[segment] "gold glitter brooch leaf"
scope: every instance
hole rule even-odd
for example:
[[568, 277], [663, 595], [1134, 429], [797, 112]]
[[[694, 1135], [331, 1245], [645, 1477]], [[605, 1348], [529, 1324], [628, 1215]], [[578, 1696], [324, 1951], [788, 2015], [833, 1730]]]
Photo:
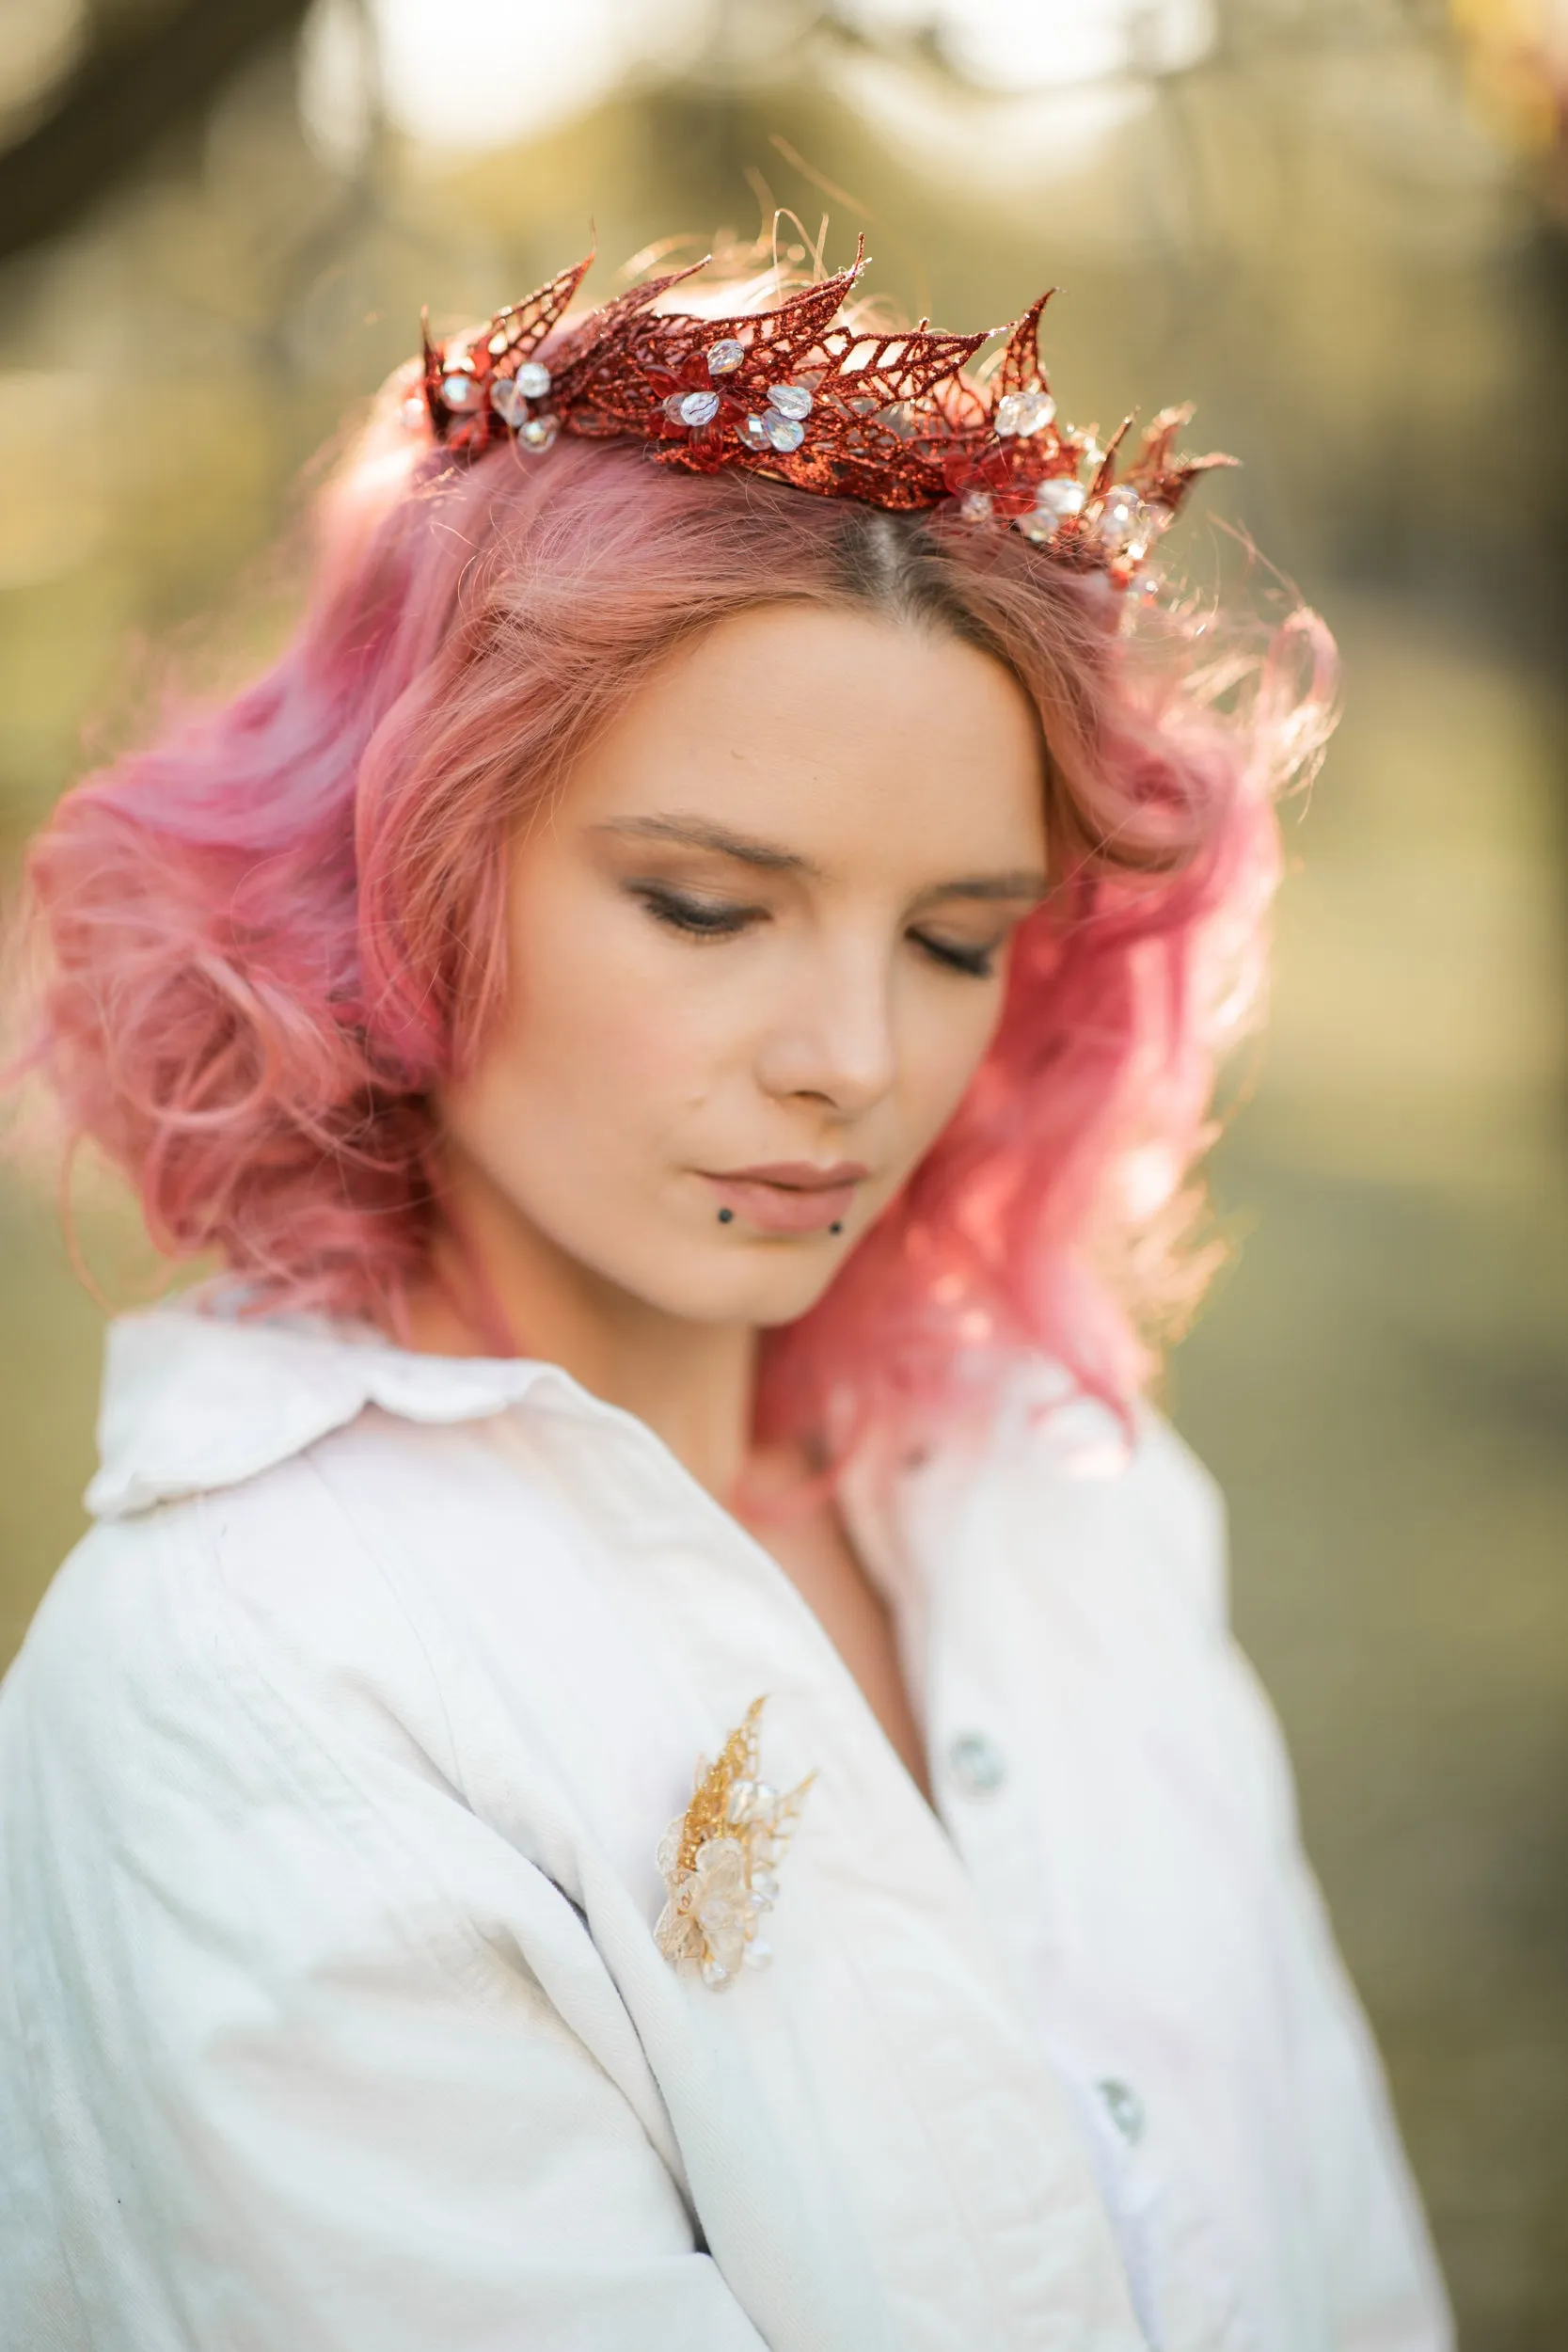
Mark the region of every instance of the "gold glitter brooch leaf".
[[657, 1849], [657, 1865], [669, 1895], [654, 1931], [659, 1950], [674, 1964], [695, 1964], [705, 1984], [719, 1990], [734, 1983], [742, 1967], [764, 1968], [772, 1955], [758, 1928], [778, 1897], [777, 1868], [792, 1838], [814, 1773], [786, 1794], [773, 1789], [759, 1774], [758, 1729], [766, 1699], [756, 1699], [714, 1762], [699, 1759], [693, 1796], [684, 1815], [671, 1823]]

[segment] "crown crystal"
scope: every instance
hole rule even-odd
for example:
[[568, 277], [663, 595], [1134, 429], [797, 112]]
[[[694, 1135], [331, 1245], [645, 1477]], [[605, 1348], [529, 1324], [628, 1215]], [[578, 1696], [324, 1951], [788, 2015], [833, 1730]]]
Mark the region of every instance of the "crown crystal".
[[1044, 390], [1032, 389], [1004, 394], [997, 401], [994, 416], [995, 432], [1002, 437], [1027, 437], [1040, 431], [1054, 420], [1056, 404]]
[[763, 412], [758, 421], [767, 443], [776, 453], [790, 454], [800, 447], [805, 437], [803, 423], [776, 408], [770, 407]]
[[1107, 491], [1101, 502], [1097, 524], [1097, 535], [1102, 548], [1113, 554], [1126, 550], [1138, 535], [1143, 515], [1143, 503], [1135, 491], [1125, 485], [1118, 485]]
[[700, 389], [672, 396], [664, 404], [665, 413], [676, 423], [693, 429], [705, 427], [718, 415], [721, 405], [720, 394]]
[[1033, 509], [1018, 518], [1017, 528], [1035, 544], [1049, 545], [1056, 539], [1064, 523], [1081, 514], [1085, 501], [1085, 493], [1082, 485], [1071, 477], [1055, 477], [1043, 482], [1038, 485]]
[[793, 421], [803, 421], [811, 413], [814, 404], [813, 394], [806, 387], [788, 383], [770, 386], [767, 394], [769, 405], [784, 418]]

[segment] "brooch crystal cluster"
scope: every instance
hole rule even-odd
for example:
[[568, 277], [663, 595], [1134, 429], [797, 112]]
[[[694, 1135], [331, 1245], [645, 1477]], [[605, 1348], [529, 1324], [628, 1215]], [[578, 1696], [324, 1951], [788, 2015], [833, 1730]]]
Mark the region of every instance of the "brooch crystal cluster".
[[766, 1700], [757, 1698], [713, 1764], [699, 1759], [692, 1799], [684, 1815], [670, 1823], [656, 1856], [669, 1897], [654, 1931], [659, 1950], [674, 1964], [694, 1963], [706, 1986], [720, 1990], [734, 1982], [742, 1967], [764, 1968], [772, 1955], [758, 1930], [777, 1898], [777, 1868], [792, 1838], [813, 1774], [792, 1790], [782, 1794], [759, 1777], [758, 1729]]

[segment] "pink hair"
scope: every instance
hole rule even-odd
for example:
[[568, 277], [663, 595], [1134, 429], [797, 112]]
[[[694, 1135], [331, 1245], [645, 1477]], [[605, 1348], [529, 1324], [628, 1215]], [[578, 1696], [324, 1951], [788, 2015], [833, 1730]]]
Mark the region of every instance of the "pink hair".
[[765, 1338], [758, 1426], [847, 1447], [874, 1429], [898, 1438], [987, 1392], [1002, 1361], [1036, 1350], [1062, 1362], [1078, 1385], [1125, 1407], [1155, 1363], [1154, 1338], [1200, 1286], [1207, 1254], [1191, 1244], [1215, 1059], [1250, 1002], [1277, 856], [1274, 796], [1318, 751], [1328, 726], [1333, 652], [1319, 622], [1300, 612], [1261, 645], [1227, 653], [1191, 620], [1148, 607], [1118, 629], [1114, 594], [1050, 561], [1014, 533], [939, 516], [895, 517], [734, 473], [702, 480], [653, 465], [631, 445], [563, 440], [542, 461], [505, 447], [456, 468], [400, 426], [392, 394], [321, 505], [315, 594], [289, 649], [255, 684], [70, 791], [32, 849], [28, 872], [45, 962], [30, 1058], [54, 1085], [71, 1139], [91, 1138], [135, 1186], [152, 1240], [175, 1259], [215, 1250], [256, 1304], [366, 1317], [399, 1332], [440, 1218], [432, 1083], [471, 1060], [503, 995], [503, 844], [673, 644], [740, 608], [783, 598], [869, 607], [984, 644], [1009, 666], [1037, 707], [1048, 749], [1048, 825], [1059, 887], [1018, 938], [1001, 1030], [953, 1120], [814, 1310]]

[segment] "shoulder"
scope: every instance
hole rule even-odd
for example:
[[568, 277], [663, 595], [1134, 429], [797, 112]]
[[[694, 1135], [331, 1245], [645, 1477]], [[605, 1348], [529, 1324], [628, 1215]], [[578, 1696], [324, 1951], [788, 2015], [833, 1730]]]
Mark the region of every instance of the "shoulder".
[[80, 1782], [124, 1792], [145, 1772], [183, 1772], [217, 1788], [230, 1774], [258, 1789], [303, 1780], [318, 1787], [387, 1769], [451, 1772], [450, 1702], [417, 1630], [373, 1549], [337, 1501], [311, 1449], [232, 1487], [168, 1502], [95, 1525], [55, 1575], [7, 1680], [4, 1711], [9, 1735], [62, 1760]]
[[1219, 1484], [1168, 1420], [1151, 1406], [1137, 1402], [1125, 1415], [1074, 1390], [1059, 1366], [1042, 1361], [1021, 1366], [1006, 1385], [994, 1421], [987, 1467], [1000, 1492], [1062, 1550], [1082, 1555], [1101, 1578], [1119, 1565], [1133, 1581], [1148, 1580], [1205, 1632], [1222, 1633], [1228, 1622], [1226, 1510]]
[[[495, 1695], [470, 1643], [435, 1641], [329, 1489], [313, 1449], [234, 1488], [161, 1505], [94, 1528], [56, 1575], [0, 1693], [0, 1895], [28, 1947], [128, 1954], [182, 1937], [182, 1947], [270, 1954], [279, 1967], [309, 1966], [327, 1949], [383, 1952], [388, 1968], [428, 1963], [453, 1980], [490, 1979], [483, 1924], [531, 1895], [533, 1867], [557, 1834], [553, 1779], [525, 1724], [510, 1741], [495, 1738]], [[472, 1786], [473, 1761], [498, 1755], [505, 1772], [507, 1832]]]
[[515, 1553], [558, 1555], [562, 1546], [546, 1479], [529, 1474], [514, 1446], [504, 1462], [497, 1430], [525, 1400], [552, 1401], [549, 1366], [428, 1359], [308, 1320], [237, 1317], [178, 1302], [111, 1327], [99, 1429], [101, 1465], [87, 1496], [99, 1523], [58, 1575], [25, 1645], [18, 1671], [25, 1688], [43, 1688], [52, 1658], [99, 1660], [125, 1689], [143, 1682], [179, 1692], [221, 1669], [296, 1703], [366, 1719], [372, 1701], [436, 1740], [444, 1719], [429, 1621], [448, 1609], [467, 1561], [503, 1524]]
[[[193, 1492], [194, 1478], [218, 1474], [185, 1434], [196, 1420], [187, 1378], [166, 1421], [125, 1458], [146, 1483], [154, 1470], [166, 1498], [103, 1517], [56, 1575], [10, 1673], [0, 1714], [7, 1753], [48, 1761], [67, 1755], [84, 1804], [124, 1817], [133, 1781], [163, 1771], [174, 1756], [213, 1791], [242, 1781], [255, 1804], [405, 1825], [412, 1817], [450, 1844], [430, 1812], [433, 1793], [489, 1817], [500, 1803], [519, 1839], [531, 1844], [554, 1811], [558, 1776], [539, 1695], [596, 1597], [578, 1532], [553, 1482], [549, 1397], [515, 1413], [476, 1382], [440, 1381], [415, 1363], [405, 1375], [430, 1381], [412, 1402], [442, 1407], [420, 1416], [319, 1378], [310, 1420], [299, 1396], [286, 1404], [305, 1440], [283, 1458]], [[238, 1401], [250, 1402], [268, 1334], [241, 1334], [227, 1371]], [[260, 1401], [263, 1416], [279, 1383], [269, 1375]]]

